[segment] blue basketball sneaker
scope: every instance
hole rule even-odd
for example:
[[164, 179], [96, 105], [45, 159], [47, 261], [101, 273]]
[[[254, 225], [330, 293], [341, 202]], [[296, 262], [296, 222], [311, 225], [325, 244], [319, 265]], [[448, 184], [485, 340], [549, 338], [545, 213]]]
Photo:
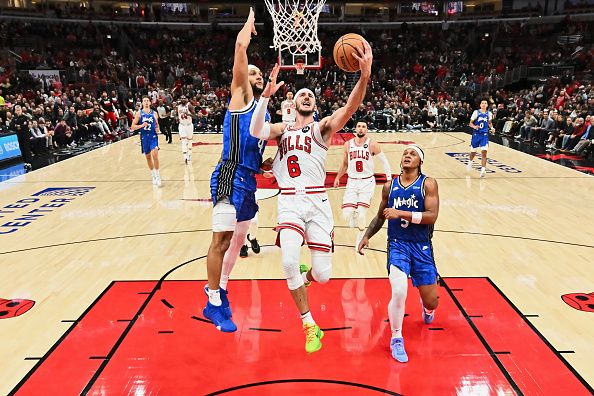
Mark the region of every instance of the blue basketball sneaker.
[[234, 332], [237, 330], [237, 326], [235, 324], [231, 319], [227, 317], [222, 306], [215, 306], [208, 302], [206, 306], [203, 310], [203, 314], [205, 318], [211, 320], [217, 329], [223, 332]]
[[404, 342], [402, 337], [398, 337], [400, 338], [392, 338], [390, 343], [391, 353], [393, 358], [399, 362], [404, 363], [408, 362], [408, 357], [405, 351], [404, 346]]
[[[220, 293], [220, 297], [222, 302], [222, 306], [224, 310], [225, 316], [226, 314], [228, 319], [232, 317], [232, 311], [230, 307], [230, 305], [227, 294], [229, 292], [221, 288], [219, 289]], [[208, 298], [208, 293], [209, 289], [207, 283], [204, 287], [204, 292]]]
[[427, 313], [422, 301], [422, 299], [421, 298], [422, 313], [422, 317], [424, 321], [425, 324], [431, 324], [434, 319], [435, 314], [435, 310], [434, 309], [431, 313]]

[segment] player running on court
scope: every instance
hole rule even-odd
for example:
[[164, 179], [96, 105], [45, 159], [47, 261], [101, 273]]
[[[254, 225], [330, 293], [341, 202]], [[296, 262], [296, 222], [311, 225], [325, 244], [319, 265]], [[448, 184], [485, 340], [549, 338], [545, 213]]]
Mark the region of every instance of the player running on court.
[[132, 131], [140, 130], [141, 151], [146, 157], [147, 163], [152, 175], [152, 183], [160, 188], [162, 184], [159, 170], [158, 145], [158, 139], [157, 135], [160, 131], [157, 113], [151, 109], [151, 102], [148, 96], [142, 97], [142, 108], [136, 113], [131, 126]]
[[480, 103], [480, 109], [474, 111], [469, 122], [469, 126], [474, 130], [471, 140], [471, 145], [470, 160], [467, 166], [468, 171], [472, 169], [472, 164], [477, 152], [481, 150], [481, 166], [480, 177], [484, 177], [486, 173], [487, 155], [489, 140], [489, 131], [493, 129], [492, 121], [493, 117], [492, 113], [487, 110], [488, 104], [487, 100], [483, 99]]
[[344, 143], [344, 154], [343, 161], [334, 181], [334, 188], [339, 187], [341, 177], [347, 172], [348, 178], [342, 204], [343, 216], [351, 228], [357, 227], [359, 232], [354, 246], [356, 250], [365, 230], [366, 223], [366, 213], [375, 189], [374, 162], [373, 157], [379, 158], [383, 164], [386, 180], [391, 181], [391, 171], [389, 163], [379, 144], [367, 137], [368, 125], [366, 121], [361, 120], [356, 123], [354, 138]]
[[193, 128], [192, 116], [193, 112], [193, 108], [184, 95], [180, 99], [181, 103], [177, 106], [177, 113], [179, 124], [179, 134], [181, 141], [182, 152], [184, 157], [184, 161], [186, 164], [192, 160], [192, 150]]
[[427, 324], [432, 323], [438, 302], [437, 284], [438, 278], [431, 241], [434, 225], [437, 219], [439, 210], [439, 199], [437, 181], [421, 173], [421, 165], [424, 160], [424, 152], [417, 146], [412, 145], [405, 148], [401, 161], [402, 172], [398, 177], [384, 185], [382, 193], [382, 200], [377, 212], [359, 246], [359, 253], [363, 255], [363, 249], [367, 247], [370, 239], [381, 229], [386, 218], [388, 222], [388, 270], [392, 296], [388, 306], [388, 312], [392, 335], [390, 343], [391, 353], [394, 359], [403, 363], [409, 361], [405, 351], [402, 331], [408, 283], [407, 277], [411, 277], [413, 286], [418, 288], [421, 297], [423, 321]]

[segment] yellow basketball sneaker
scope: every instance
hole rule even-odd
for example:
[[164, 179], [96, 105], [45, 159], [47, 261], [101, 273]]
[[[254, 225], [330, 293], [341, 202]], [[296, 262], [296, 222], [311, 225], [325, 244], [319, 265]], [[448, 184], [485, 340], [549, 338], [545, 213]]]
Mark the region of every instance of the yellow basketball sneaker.
[[306, 337], [305, 349], [307, 353], [312, 353], [317, 351], [321, 349], [322, 345], [321, 340], [324, 335], [323, 331], [315, 324], [304, 324], [303, 327]]

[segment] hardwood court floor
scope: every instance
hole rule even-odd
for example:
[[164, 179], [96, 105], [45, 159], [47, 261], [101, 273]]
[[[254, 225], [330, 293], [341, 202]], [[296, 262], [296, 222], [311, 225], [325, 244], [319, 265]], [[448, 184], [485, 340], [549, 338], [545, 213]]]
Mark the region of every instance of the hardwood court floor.
[[[175, 313], [160, 300], [183, 295], [184, 321], [176, 321], [176, 333], [193, 332], [191, 315], [200, 317], [204, 298], [198, 281], [188, 290], [171, 282], [205, 280], [205, 256], [210, 240], [209, 176], [221, 153], [221, 135], [195, 135], [192, 165], [184, 166], [178, 144], [163, 144], [160, 154], [163, 188], [154, 188], [135, 137], [4, 182], [0, 187], [0, 299], [28, 299], [36, 302], [27, 313], [9, 318], [19, 307], [0, 303], [0, 333], [5, 337], [0, 352], [0, 394], [7, 394], [20, 383], [21, 394], [36, 394], [27, 390], [54, 361], [58, 368], [67, 360], [54, 359], [67, 344], [80, 352], [80, 344], [69, 344], [77, 333], [86, 336], [90, 345], [113, 329], [116, 337], [82, 358], [93, 363], [80, 374], [55, 375], [66, 383], [76, 383], [74, 394], [84, 391], [113, 394], [134, 393], [134, 384], [126, 381], [144, 374], [136, 372], [110, 382], [106, 379], [121, 365], [131, 368], [143, 360], [143, 348], [132, 353], [135, 334], [143, 329], [156, 332], [174, 330], [150, 322], [148, 313], [155, 305], [141, 293], [150, 293], [153, 300]], [[566, 370], [564, 379], [589, 392], [594, 381], [591, 357], [594, 353], [594, 299], [594, 277], [591, 267], [594, 257], [592, 196], [594, 177], [492, 143], [490, 173], [480, 180], [477, 170], [467, 173], [464, 164], [470, 136], [462, 133], [431, 133], [370, 135], [382, 144], [395, 173], [406, 141], [418, 143], [426, 152], [423, 172], [439, 180], [441, 208], [433, 243], [439, 271], [448, 286], [440, 289], [443, 307], [437, 313], [435, 327], [459, 330], [453, 339], [468, 339], [468, 333], [478, 336], [467, 345], [479, 345], [488, 367], [498, 367], [492, 380], [469, 375], [467, 355], [479, 351], [455, 347], [446, 351], [437, 347], [451, 342], [434, 340], [434, 349], [426, 350], [428, 335], [419, 325], [416, 291], [411, 287], [403, 333], [409, 341], [410, 371], [394, 374], [401, 366], [385, 371], [390, 359], [379, 362], [381, 376], [367, 385], [402, 393], [439, 392], [474, 394], [494, 391], [548, 394], [553, 389], [531, 379], [530, 363], [552, 360]], [[379, 324], [385, 319], [389, 289], [385, 277], [385, 230], [371, 240], [371, 249], [362, 258], [353, 252], [356, 231], [346, 228], [340, 212], [343, 189], [329, 190], [336, 222], [334, 268], [335, 286], [316, 286], [311, 310], [330, 325], [347, 320], [375, 321], [370, 332], [376, 339], [369, 360], [388, 357], [389, 326]], [[341, 344], [339, 333], [327, 332], [323, 350], [309, 357], [301, 353], [302, 336], [282, 281], [274, 281], [278, 296], [255, 297], [254, 288], [238, 282], [235, 297], [238, 318], [248, 318], [250, 309], [261, 305], [262, 321], [286, 330], [282, 340], [294, 340], [293, 361], [324, 365], [329, 356], [351, 359], [352, 348], [368, 345], [356, 338]], [[259, 190], [261, 254], [238, 260], [233, 279], [282, 279], [279, 249], [272, 247], [275, 237], [276, 189]], [[421, 361], [438, 365], [444, 354], [457, 356], [456, 383], [470, 382], [470, 387], [427, 383], [425, 388], [411, 388], [406, 385], [421, 377], [412, 364]], [[358, 309], [352, 318], [339, 308], [340, 293], [353, 286], [348, 279], [369, 279], [362, 298], [374, 303], [372, 315], [368, 309]], [[550, 353], [543, 357], [537, 348], [524, 353], [517, 371], [527, 370], [518, 377], [504, 351], [514, 358], [522, 353], [513, 347], [530, 335], [540, 334], [551, 347], [537, 337]], [[183, 355], [186, 359], [166, 358], [159, 367], [199, 372], [200, 361]], [[117, 281], [148, 281], [135, 292], [138, 299], [110, 294]], [[345, 136], [337, 136], [328, 156], [328, 172], [338, 170]], [[227, 341], [208, 327], [194, 330], [203, 338], [212, 336], [215, 347]], [[171, 296], [156, 294], [154, 281], [164, 279], [161, 292], [170, 291]], [[470, 278], [489, 278], [489, 282], [478, 289]], [[368, 220], [378, 203], [380, 189], [377, 185]], [[255, 367], [251, 378], [270, 378]], [[240, 349], [241, 326], [232, 344]], [[570, 307], [561, 296], [574, 293], [584, 293], [564, 298], [581, 310]], [[353, 382], [365, 383], [365, 376], [355, 376]], [[285, 303], [280, 311], [273, 308], [281, 299]], [[306, 264], [310, 259], [304, 247], [302, 258]], [[266, 153], [273, 157], [276, 147], [268, 147]], [[192, 349], [180, 339], [175, 345]], [[107, 310], [95, 323], [90, 319]], [[265, 283], [258, 283], [258, 290], [267, 289]], [[496, 290], [492, 300], [483, 298]], [[134, 364], [122, 357], [134, 356]], [[255, 324], [245, 319], [246, 329]], [[220, 386], [199, 393], [215, 392]], [[264, 340], [252, 341], [265, 346]], [[313, 374], [296, 370], [304, 376]]]

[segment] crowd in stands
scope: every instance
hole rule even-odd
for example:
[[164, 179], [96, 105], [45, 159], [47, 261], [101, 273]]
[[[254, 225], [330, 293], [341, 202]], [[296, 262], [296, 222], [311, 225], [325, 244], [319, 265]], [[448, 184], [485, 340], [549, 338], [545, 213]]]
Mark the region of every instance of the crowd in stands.
[[[401, 27], [393, 30], [372, 30], [361, 32], [372, 44], [375, 54], [372, 81], [366, 98], [353, 119], [366, 119], [372, 129], [421, 130], [460, 130], [466, 127], [479, 98], [488, 97], [494, 112], [496, 132], [554, 149], [565, 150], [587, 155], [591, 154], [594, 131], [590, 132], [590, 115], [594, 106], [594, 90], [589, 82], [593, 59], [591, 44], [593, 25], [566, 21], [558, 24], [534, 25], [508, 22], [478, 27], [460, 24]], [[88, 140], [114, 140], [125, 137], [141, 95], [148, 95], [162, 118], [165, 131], [176, 130], [175, 102], [184, 94], [194, 107], [193, 121], [197, 132], [220, 131], [229, 95], [235, 32], [224, 30], [176, 30], [135, 25], [122, 26], [64, 23], [28, 23], [12, 21], [0, 23], [0, 48], [9, 49], [19, 56], [5, 59], [0, 70], [0, 131], [12, 130], [27, 138], [32, 155], [61, 147], [71, 147]], [[316, 92], [318, 116], [324, 117], [345, 103], [354, 80], [337, 69], [330, 58], [324, 57], [322, 69], [306, 71], [306, 85]], [[530, 88], [508, 88], [481, 92], [486, 83], [494, 85], [502, 73], [519, 65], [541, 65], [547, 63], [571, 64], [582, 79], [567, 75], [541, 82]], [[267, 71], [277, 56], [269, 46], [271, 29], [264, 28], [253, 40], [249, 50], [249, 61]], [[270, 113], [280, 118], [280, 104], [287, 92], [296, 90], [301, 83], [293, 71], [280, 76], [286, 82], [283, 92], [270, 102]], [[331, 54], [331, 46], [344, 31], [319, 31], [324, 54]], [[61, 80], [37, 78], [22, 70], [61, 70]], [[556, 36], [580, 33], [580, 42], [558, 43]], [[521, 36], [522, 40], [509, 40]]]

